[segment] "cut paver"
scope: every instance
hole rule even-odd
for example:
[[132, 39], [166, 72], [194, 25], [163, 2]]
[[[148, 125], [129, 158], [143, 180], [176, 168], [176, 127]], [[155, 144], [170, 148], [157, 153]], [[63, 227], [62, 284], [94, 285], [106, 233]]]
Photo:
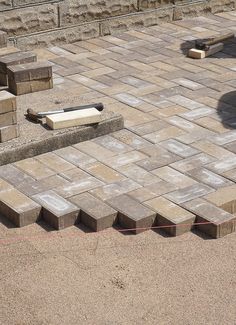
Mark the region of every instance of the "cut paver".
[[7, 218], [18, 227], [23, 227], [36, 222], [40, 219], [41, 206], [17, 190], [15, 188], [0, 192], [0, 213]]
[[236, 213], [236, 185], [233, 185], [229, 186], [219, 189], [216, 191], [205, 196], [203, 198], [215, 205], [230, 213]]
[[74, 165], [63, 159], [54, 153], [50, 152], [37, 156], [36, 159], [38, 160], [42, 163], [44, 164], [51, 169], [59, 173], [62, 172], [72, 169], [75, 167]]
[[208, 194], [209, 193], [214, 191], [215, 190], [208, 186], [203, 184], [198, 183], [191, 186], [186, 187], [167, 194], [164, 196], [168, 199], [178, 204], [180, 204], [194, 199]]
[[193, 224], [195, 220], [195, 215], [191, 213], [170, 201], [162, 197], [158, 197], [148, 201], [144, 202], [144, 204], [156, 212], [157, 214], [155, 225], [162, 227], [163, 230], [171, 235], [176, 236], [180, 235], [191, 230]]
[[70, 198], [70, 201], [80, 208], [80, 221], [85, 225], [90, 228], [94, 231], [100, 231], [113, 226], [117, 221], [117, 211], [112, 208], [108, 205], [102, 201], [96, 198], [92, 195], [88, 193], [82, 193], [84, 194], [77, 195]]
[[236, 225], [236, 216], [233, 215], [219, 208], [212, 204], [201, 199], [196, 199], [183, 204], [184, 207], [195, 214], [196, 214], [196, 223], [195, 227], [201, 231], [214, 238], [219, 238], [231, 233], [235, 231]]
[[137, 234], [144, 231], [153, 226], [156, 217], [156, 213], [150, 209], [144, 206], [135, 200], [130, 197], [126, 195], [121, 195], [114, 198], [108, 200], [107, 203], [116, 210], [118, 211], [118, 222], [120, 226], [128, 229], [133, 232]]
[[73, 225], [79, 221], [79, 213], [80, 211], [78, 207], [62, 197], [57, 194], [53, 191], [46, 191], [48, 192], [43, 192], [35, 195], [31, 198], [42, 206], [42, 216], [45, 221], [53, 227], [58, 230], [60, 230]]

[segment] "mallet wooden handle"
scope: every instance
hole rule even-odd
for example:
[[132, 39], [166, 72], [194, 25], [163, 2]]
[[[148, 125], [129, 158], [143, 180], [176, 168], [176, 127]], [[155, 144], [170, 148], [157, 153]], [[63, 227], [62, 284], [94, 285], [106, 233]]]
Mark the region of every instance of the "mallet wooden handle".
[[218, 37], [213, 38], [206, 41], [197, 40], [195, 43], [195, 45], [196, 49], [203, 50], [208, 50], [210, 46], [227, 40], [235, 37], [233, 33], [227, 33], [229, 34], [222, 35]]

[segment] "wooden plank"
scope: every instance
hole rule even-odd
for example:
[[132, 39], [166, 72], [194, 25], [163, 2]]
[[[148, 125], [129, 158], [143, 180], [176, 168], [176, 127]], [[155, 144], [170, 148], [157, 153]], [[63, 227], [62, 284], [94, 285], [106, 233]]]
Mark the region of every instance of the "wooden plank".
[[198, 59], [202, 59], [209, 56], [214, 54], [222, 50], [223, 50], [224, 44], [222, 43], [217, 43], [219, 44], [212, 45], [208, 51], [199, 50], [194, 48], [190, 49], [188, 55], [191, 58]]
[[89, 108], [91, 109], [86, 109], [68, 112], [50, 115], [46, 116], [46, 122], [48, 126], [52, 129], [58, 129], [72, 127], [83, 125], [99, 123], [101, 120], [101, 113], [95, 108]]

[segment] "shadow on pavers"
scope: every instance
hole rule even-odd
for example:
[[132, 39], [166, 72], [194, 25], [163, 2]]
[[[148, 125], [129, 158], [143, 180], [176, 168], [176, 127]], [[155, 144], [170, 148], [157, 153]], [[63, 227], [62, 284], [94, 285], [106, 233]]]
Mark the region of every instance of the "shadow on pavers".
[[217, 109], [217, 113], [220, 118], [221, 122], [224, 126], [225, 128], [230, 129], [236, 129], [236, 90], [227, 93], [223, 95], [220, 99], [218, 103]]
[[[222, 51], [218, 52], [211, 56], [209, 57], [220, 58], [218, 59], [227, 58], [236, 58], [236, 37], [233, 38], [223, 42], [224, 43], [224, 47]], [[189, 41], [183, 41], [185, 42], [181, 43], [180, 48], [181, 52], [186, 56], [188, 56], [188, 52], [190, 49], [195, 47], [195, 41], [197, 40], [202, 41], [206, 41], [210, 39], [211, 38], [204, 38], [202, 39], [197, 39]]]

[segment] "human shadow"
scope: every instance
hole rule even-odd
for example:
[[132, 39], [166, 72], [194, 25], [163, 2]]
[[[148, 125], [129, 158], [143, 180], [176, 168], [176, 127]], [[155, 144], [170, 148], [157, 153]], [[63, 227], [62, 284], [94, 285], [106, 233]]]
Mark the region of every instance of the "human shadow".
[[217, 113], [221, 121], [225, 128], [230, 129], [236, 129], [236, 90], [227, 93], [223, 95], [220, 99], [218, 103], [217, 109]]
[[[220, 58], [232, 58], [236, 57], [236, 37], [235, 37], [233, 38], [232, 38], [222, 42], [224, 44], [224, 48], [220, 51], [212, 55], [211, 56], [211, 57]], [[180, 49], [182, 53], [186, 56], [188, 56], [188, 53], [190, 49], [195, 48], [195, 42], [197, 41], [201, 41], [201, 42], [209, 40], [211, 38], [207, 38], [197, 39], [196, 37], [196, 39], [184, 41], [184, 42], [180, 44]]]

